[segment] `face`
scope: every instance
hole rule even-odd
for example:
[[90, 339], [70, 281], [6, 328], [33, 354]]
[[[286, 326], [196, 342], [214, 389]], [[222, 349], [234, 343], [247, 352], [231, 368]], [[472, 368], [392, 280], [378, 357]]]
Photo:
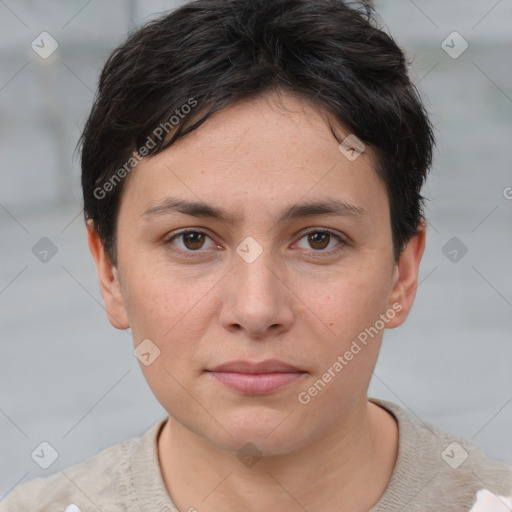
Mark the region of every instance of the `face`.
[[385, 186], [374, 170], [373, 155], [369, 149], [354, 160], [341, 151], [321, 113], [299, 99], [286, 95], [277, 102], [275, 96], [261, 97], [229, 107], [209, 119], [204, 125], [159, 155], [142, 160], [124, 184], [117, 225], [118, 269], [112, 269], [92, 229], [89, 234], [91, 249], [97, 262], [103, 295], [110, 320], [118, 328], [131, 328], [134, 342], [143, 354], [141, 368], [155, 396], [174, 419], [202, 438], [223, 449], [236, 450], [249, 441], [265, 454], [288, 453], [341, 427], [364, 400], [385, 329], [402, 324], [412, 304], [424, 239], [423, 231], [408, 244], [398, 264], [394, 263], [388, 201]]

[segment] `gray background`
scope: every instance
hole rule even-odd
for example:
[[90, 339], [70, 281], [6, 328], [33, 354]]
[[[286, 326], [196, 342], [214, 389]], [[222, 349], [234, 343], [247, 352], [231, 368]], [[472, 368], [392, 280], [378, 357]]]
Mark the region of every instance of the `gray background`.
[[[0, 498], [19, 482], [55, 472], [125, 438], [140, 434], [165, 414], [147, 386], [134, 356], [130, 333], [114, 330], [107, 321], [82, 221], [78, 163], [72, 154], [91, 103], [100, 69], [106, 56], [132, 29], [178, 3], [170, 1], [60, 1], [0, 0], [0, 300], [1, 328], [0, 361]], [[369, 395], [392, 400], [423, 420], [472, 441], [491, 457], [512, 463], [512, 272], [512, 201], [505, 196], [512, 185], [512, 30], [512, 1], [380, 0], [377, 4], [383, 21], [413, 61], [412, 72], [436, 126], [438, 141], [435, 164], [424, 193], [429, 199], [427, 214], [430, 227], [415, 306], [405, 326], [387, 332]], [[41, 469], [29, 455], [44, 440], [55, 448], [60, 456], [48, 470]], [[60, 46], [47, 61], [39, 57], [29, 45], [43, 31], [49, 32]], [[455, 60], [443, 50], [440, 43], [453, 31], [458, 31], [470, 46]], [[44, 264], [31, 251], [42, 237], [50, 238], [58, 252]], [[452, 237], [457, 237], [458, 262], [451, 261], [442, 250]], [[460, 259], [463, 245], [468, 252]]]

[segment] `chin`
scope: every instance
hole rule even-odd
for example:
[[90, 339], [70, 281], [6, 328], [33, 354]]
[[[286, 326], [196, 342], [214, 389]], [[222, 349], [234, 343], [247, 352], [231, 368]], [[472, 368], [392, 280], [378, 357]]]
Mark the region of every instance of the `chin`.
[[212, 432], [201, 434], [213, 444], [226, 451], [231, 451], [237, 453], [245, 449], [250, 451], [250, 446], [254, 446], [262, 456], [272, 456], [283, 455], [300, 448], [305, 444], [304, 433], [304, 422], [300, 426], [296, 424], [297, 418], [292, 418], [291, 410], [269, 409], [252, 407], [251, 412], [243, 407], [231, 414], [215, 416], [225, 426], [229, 433], [222, 429], [216, 429], [216, 436], [211, 436]]

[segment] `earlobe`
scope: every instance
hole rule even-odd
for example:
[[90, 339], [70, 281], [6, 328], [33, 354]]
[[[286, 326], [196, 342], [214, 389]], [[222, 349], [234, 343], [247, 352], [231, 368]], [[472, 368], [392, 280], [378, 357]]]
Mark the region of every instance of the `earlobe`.
[[393, 304], [400, 304], [401, 308], [394, 308], [398, 313], [387, 325], [388, 328], [393, 328], [402, 324], [407, 317], [412, 307], [415, 298], [418, 285], [418, 278], [420, 262], [425, 248], [426, 238], [426, 222], [422, 219], [418, 227], [417, 234], [409, 240], [404, 248], [394, 269], [393, 284], [388, 306], [393, 309]]
[[88, 220], [87, 229], [88, 245], [96, 265], [101, 294], [103, 298], [108, 318], [111, 324], [116, 328], [122, 330], [127, 329], [130, 325], [122, 293], [118, 271], [111, 261], [104, 248], [104, 246], [98, 233], [94, 227], [92, 220]]

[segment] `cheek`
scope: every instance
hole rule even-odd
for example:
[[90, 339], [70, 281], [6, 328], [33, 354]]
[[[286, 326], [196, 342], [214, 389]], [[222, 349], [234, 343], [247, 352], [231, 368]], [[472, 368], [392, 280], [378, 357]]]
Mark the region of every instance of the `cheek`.
[[334, 334], [326, 339], [323, 367], [315, 378], [328, 381], [331, 391], [327, 393], [317, 402], [319, 406], [323, 400], [328, 401], [340, 395], [357, 397], [358, 393], [367, 386], [376, 363], [386, 323], [381, 315], [388, 321], [392, 320], [394, 312], [388, 305], [388, 300], [392, 277], [381, 264], [376, 263], [352, 269], [347, 279], [340, 279], [336, 286], [330, 289], [329, 298], [324, 303], [331, 319], [329, 323]]
[[128, 265], [125, 278], [126, 284], [124, 297], [130, 319], [130, 324], [136, 343], [140, 337], [153, 337], [162, 341], [174, 331], [182, 328], [183, 322], [203, 292], [201, 285], [188, 283], [181, 273], [174, 270], [162, 268], [163, 266], [134, 258]]
[[386, 280], [382, 280], [382, 286], [377, 288], [375, 275], [367, 274], [371, 279], [358, 279], [353, 275], [346, 282], [342, 280], [331, 287], [326, 295], [317, 301], [317, 308], [329, 329], [320, 342], [313, 343], [307, 349], [316, 361], [315, 370], [301, 389], [302, 395], [297, 397], [297, 402], [302, 405], [307, 404], [306, 408], [311, 414], [315, 411], [334, 420], [339, 417], [340, 411], [351, 407], [366, 391], [378, 357], [385, 325], [379, 316], [386, 313], [387, 296], [386, 291]]
[[141, 367], [151, 387], [167, 386], [171, 385], [169, 373], [181, 382], [192, 378], [200, 373], [199, 363], [201, 359], [198, 354], [201, 340], [207, 337], [207, 330], [214, 320], [215, 307], [212, 302], [214, 296], [209, 293], [215, 281], [207, 277], [202, 281], [192, 281], [177, 272], [161, 272], [156, 269], [152, 272], [144, 271], [139, 274], [133, 273], [130, 277], [130, 283], [126, 296], [129, 306], [130, 325], [135, 346], [148, 338], [158, 347], [159, 357], [151, 367]]
[[332, 279], [324, 289], [322, 293], [316, 293], [316, 308], [325, 325], [329, 327], [331, 336], [326, 339], [332, 339], [335, 345], [341, 340], [348, 341], [355, 337], [366, 328], [371, 327], [388, 308], [388, 298], [390, 287], [390, 277], [382, 272], [377, 272], [368, 266], [357, 269], [351, 268], [346, 277], [342, 275]]

